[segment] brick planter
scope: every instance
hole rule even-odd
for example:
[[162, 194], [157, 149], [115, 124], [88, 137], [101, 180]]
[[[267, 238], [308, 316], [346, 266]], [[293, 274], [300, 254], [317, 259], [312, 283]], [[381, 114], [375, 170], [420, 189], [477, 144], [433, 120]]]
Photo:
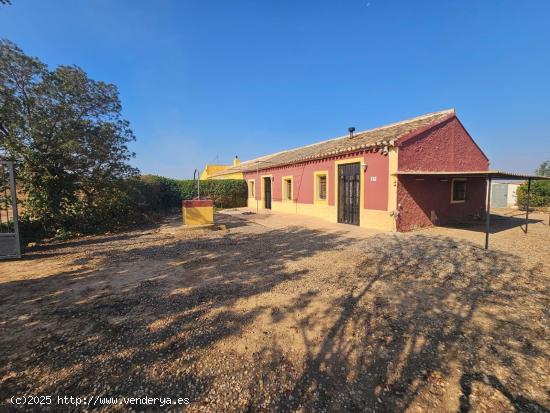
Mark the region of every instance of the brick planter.
[[213, 211], [213, 200], [183, 200], [182, 203], [182, 212], [184, 224], [188, 226], [209, 225], [214, 224]]

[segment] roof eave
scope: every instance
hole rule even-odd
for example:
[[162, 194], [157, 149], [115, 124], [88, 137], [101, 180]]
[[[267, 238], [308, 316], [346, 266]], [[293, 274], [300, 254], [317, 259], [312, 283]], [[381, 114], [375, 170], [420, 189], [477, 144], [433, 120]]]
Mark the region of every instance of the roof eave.
[[253, 172], [257, 170], [260, 171], [275, 168], [279, 168], [297, 164], [302, 163], [321, 160], [338, 156], [346, 155], [352, 153], [362, 152], [375, 149], [377, 150], [384, 147], [395, 147], [395, 140], [390, 141], [382, 141], [385, 143], [379, 144], [365, 144], [351, 147], [344, 150], [336, 151], [332, 151], [314, 156], [301, 158], [291, 161], [284, 163], [280, 163], [270, 166], [265, 166], [257, 168], [253, 168], [244, 170], [241, 172]]

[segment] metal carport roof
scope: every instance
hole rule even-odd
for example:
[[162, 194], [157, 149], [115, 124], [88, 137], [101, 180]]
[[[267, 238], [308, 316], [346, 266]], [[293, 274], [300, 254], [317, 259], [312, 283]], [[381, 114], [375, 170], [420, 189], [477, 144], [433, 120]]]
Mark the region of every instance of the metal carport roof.
[[469, 177], [486, 178], [487, 182], [486, 203], [486, 216], [485, 239], [485, 249], [488, 249], [489, 243], [490, 221], [491, 181], [494, 179], [513, 179], [528, 180], [527, 200], [525, 224], [525, 232], [527, 234], [530, 203], [531, 181], [534, 180], [550, 180], [550, 177], [495, 170], [488, 170], [486, 171], [398, 171], [392, 175], [403, 176], [430, 176], [455, 177], [460, 177], [465, 178]]
[[463, 177], [483, 177], [495, 179], [515, 179], [520, 180], [524, 179], [539, 180], [550, 180], [550, 177], [517, 173], [495, 170], [490, 170], [486, 171], [398, 171], [393, 175], [426, 175], [445, 176], [450, 177], [454, 176]]

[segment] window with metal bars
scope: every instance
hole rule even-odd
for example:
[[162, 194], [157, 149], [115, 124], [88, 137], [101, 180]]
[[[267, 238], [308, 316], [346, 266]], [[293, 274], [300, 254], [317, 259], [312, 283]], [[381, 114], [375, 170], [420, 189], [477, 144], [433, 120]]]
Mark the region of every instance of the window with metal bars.
[[327, 179], [326, 175], [319, 175], [318, 178], [318, 198], [321, 200], [326, 200], [327, 196]]
[[451, 202], [454, 203], [465, 202], [466, 198], [467, 198], [466, 189], [466, 183], [467, 183], [466, 179], [453, 179], [452, 182], [452, 194]]
[[284, 199], [287, 200], [292, 200], [292, 179], [288, 178], [290, 179], [284, 179]]

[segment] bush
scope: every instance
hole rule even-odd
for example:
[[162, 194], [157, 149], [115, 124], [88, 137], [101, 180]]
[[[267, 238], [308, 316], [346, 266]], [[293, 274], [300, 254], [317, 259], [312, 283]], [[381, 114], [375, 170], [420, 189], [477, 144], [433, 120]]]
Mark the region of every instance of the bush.
[[46, 237], [47, 234], [41, 222], [37, 220], [33, 220], [27, 216], [23, 216], [19, 218], [19, 223], [20, 243], [23, 247], [32, 242], [37, 242]]
[[[541, 181], [532, 181], [531, 184], [530, 207], [535, 207], [539, 208], [550, 207], [550, 181]], [[528, 185], [526, 181], [518, 188], [516, 193], [517, 197], [517, 203], [520, 208], [525, 209], [527, 208], [527, 187]]]
[[[135, 185], [132, 191], [133, 204], [142, 211], [166, 212], [181, 208], [181, 200], [195, 199], [198, 195], [196, 180], [178, 180], [159, 176], [149, 175], [140, 177], [139, 184]], [[247, 186], [245, 180], [216, 180], [200, 181], [200, 197], [212, 199], [217, 207], [222, 208], [226, 208], [246, 206], [247, 200]]]
[[[82, 197], [74, 203], [57, 226], [52, 228], [32, 216], [25, 215], [20, 218], [20, 232], [23, 245], [49, 237], [65, 239], [84, 234], [92, 234], [117, 230], [152, 221], [153, 215], [176, 211], [181, 208], [181, 200], [197, 198], [197, 191], [196, 180], [179, 180], [153, 175], [139, 176], [117, 181], [92, 196]], [[213, 200], [217, 208], [224, 208], [246, 206], [247, 198], [247, 186], [245, 180], [213, 180], [200, 182], [200, 188], [201, 198], [208, 198]]]
[[146, 175], [141, 177], [140, 182], [141, 186], [139, 194], [134, 194], [134, 204], [138, 206], [141, 210], [147, 211], [166, 212], [178, 208], [181, 204], [181, 198], [179, 186], [177, 180], [155, 175]]
[[[200, 192], [201, 198], [208, 198], [213, 200], [216, 207], [221, 208], [230, 208], [246, 206], [247, 202], [247, 185], [245, 180], [232, 179], [230, 180], [209, 180], [200, 182]], [[194, 199], [197, 195], [197, 189], [196, 182], [192, 180], [182, 180], [180, 183], [180, 191], [181, 199]]]

